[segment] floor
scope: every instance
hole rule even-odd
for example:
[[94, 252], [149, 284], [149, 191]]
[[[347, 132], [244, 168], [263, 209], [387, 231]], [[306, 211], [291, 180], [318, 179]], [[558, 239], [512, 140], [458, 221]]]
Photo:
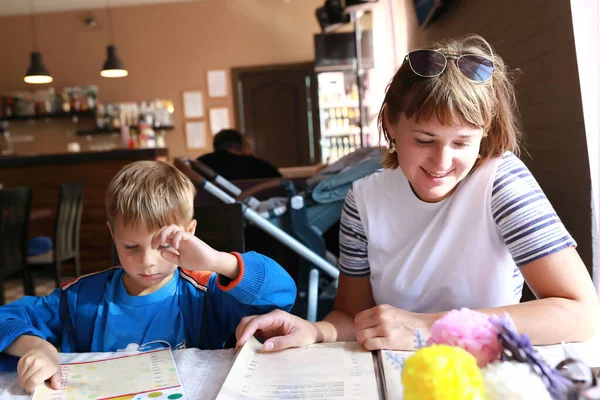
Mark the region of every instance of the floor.
[[[7, 304], [18, 299], [24, 296], [23, 286], [21, 280], [17, 278], [6, 281], [4, 285], [4, 291]], [[48, 295], [56, 288], [54, 278], [36, 277], [35, 282], [36, 283], [35, 294], [38, 296]], [[72, 278], [65, 277], [64, 281], [67, 282]]]

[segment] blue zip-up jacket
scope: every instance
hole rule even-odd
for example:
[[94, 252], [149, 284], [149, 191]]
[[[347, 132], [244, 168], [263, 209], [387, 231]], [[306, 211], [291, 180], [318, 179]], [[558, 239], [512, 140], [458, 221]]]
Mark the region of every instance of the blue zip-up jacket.
[[[106, 352], [124, 350], [131, 344], [136, 346], [156, 341], [168, 342], [172, 348], [196, 347], [202, 349], [220, 349], [232, 337], [239, 322], [245, 316], [265, 313], [277, 308], [290, 310], [296, 297], [295, 283], [283, 268], [268, 257], [252, 252], [241, 255], [234, 253], [238, 259], [240, 270], [238, 277], [233, 281], [215, 273], [176, 269], [173, 278], [164, 286], [155, 292], [144, 296], [130, 296], [123, 285], [124, 270], [119, 267], [81, 277], [55, 290], [48, 296], [39, 297], [27, 296], [0, 308], [0, 351], [4, 351], [17, 337], [25, 334], [38, 336], [50, 342], [62, 352]], [[0, 357], [0, 369], [5, 370], [14, 367], [14, 358]]]

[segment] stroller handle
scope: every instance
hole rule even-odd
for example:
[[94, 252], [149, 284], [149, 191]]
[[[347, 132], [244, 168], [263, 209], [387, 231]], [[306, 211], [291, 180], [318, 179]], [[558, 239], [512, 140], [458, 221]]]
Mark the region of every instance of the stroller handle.
[[197, 160], [189, 159], [187, 161], [194, 170], [201, 174], [204, 178], [210, 182], [215, 182], [235, 196], [238, 196], [242, 194], [242, 190], [224, 178], [205, 164]]

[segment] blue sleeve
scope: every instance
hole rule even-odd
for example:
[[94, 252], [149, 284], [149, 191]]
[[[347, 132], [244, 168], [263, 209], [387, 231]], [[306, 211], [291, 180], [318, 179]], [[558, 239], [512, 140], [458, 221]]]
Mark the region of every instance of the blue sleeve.
[[223, 343], [233, 335], [237, 326], [242, 318], [249, 315], [263, 314], [279, 308], [289, 312], [293, 305], [296, 297], [296, 286], [293, 280], [289, 275], [278, 263], [267, 257], [254, 252], [249, 252], [242, 255], [236, 255], [240, 264], [240, 275], [233, 281], [213, 273], [208, 283], [209, 304], [208, 308], [209, 318], [206, 348], [221, 348]]
[[28, 335], [37, 336], [46, 340], [56, 346], [60, 345], [60, 337], [62, 330], [62, 323], [60, 315], [60, 307], [61, 303], [62, 289], [57, 288], [50, 295], [40, 297], [26, 296], [18, 300], [0, 307], [0, 352], [3, 352], [17, 338], [22, 335]]

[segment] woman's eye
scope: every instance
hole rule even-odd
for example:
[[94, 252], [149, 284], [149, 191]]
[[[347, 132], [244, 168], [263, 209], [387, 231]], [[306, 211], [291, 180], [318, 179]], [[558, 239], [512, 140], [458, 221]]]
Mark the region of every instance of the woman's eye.
[[427, 140], [422, 140], [416, 139], [416, 143], [420, 145], [428, 145], [433, 144], [433, 141]]
[[462, 143], [456, 143], [456, 146], [459, 148], [466, 148], [470, 146], [472, 144], [470, 143], [464, 143], [460, 142]]
[[126, 245], [125, 248], [128, 250], [135, 250], [139, 247], [137, 245], [129, 246]]

